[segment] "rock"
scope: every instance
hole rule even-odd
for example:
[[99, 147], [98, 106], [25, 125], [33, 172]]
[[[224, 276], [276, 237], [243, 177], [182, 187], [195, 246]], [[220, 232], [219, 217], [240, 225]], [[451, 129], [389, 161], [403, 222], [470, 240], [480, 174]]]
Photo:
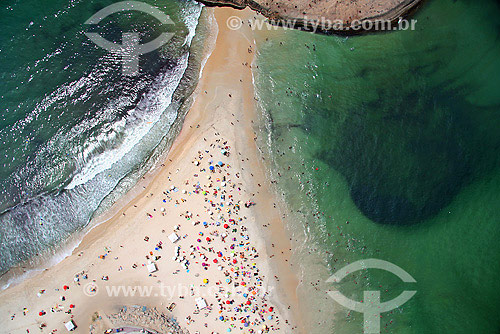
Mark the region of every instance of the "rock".
[[[360, 26], [359, 30], [352, 28], [352, 25], [357, 26], [356, 22], [366, 21], [370, 22], [383, 21], [397, 22], [402, 17], [406, 16], [420, 4], [421, 0], [318, 0], [314, 1], [300, 0], [199, 0], [209, 6], [227, 6], [239, 9], [248, 7], [270, 19], [284, 24], [288, 27], [322, 33], [355, 34], [366, 31], [364, 26]], [[374, 30], [373, 25], [370, 30]]]

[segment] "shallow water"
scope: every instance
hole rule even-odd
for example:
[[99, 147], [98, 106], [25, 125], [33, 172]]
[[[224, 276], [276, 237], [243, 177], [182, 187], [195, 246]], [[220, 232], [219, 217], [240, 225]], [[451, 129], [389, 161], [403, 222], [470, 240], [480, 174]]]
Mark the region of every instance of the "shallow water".
[[[267, 118], [267, 129], [263, 129], [261, 145], [272, 155], [275, 165], [272, 172], [298, 221], [289, 223], [291, 230], [304, 230], [308, 241], [296, 254], [305, 276], [304, 290], [315, 278], [306, 260], [310, 251], [323, 257], [331, 274], [353, 260], [377, 258], [395, 263], [416, 278], [417, 295], [400, 308], [382, 315], [382, 333], [499, 333], [500, 284], [497, 280], [500, 269], [500, 229], [498, 215], [500, 184], [499, 144], [500, 78], [500, 11], [497, 1], [427, 1], [414, 18], [418, 20], [416, 30], [352, 37], [319, 36], [297, 31], [279, 31], [260, 41], [256, 84], [261, 106]], [[361, 301], [365, 289], [382, 289], [382, 301], [389, 300], [411, 287], [381, 271], [368, 270], [343, 281], [338, 287], [348, 297]], [[325, 323], [311, 332], [359, 333], [362, 329], [362, 314], [347, 310], [325, 299], [325, 290], [313, 290], [309, 300], [319, 310], [326, 311], [333, 304], [337, 311], [335, 325]]]

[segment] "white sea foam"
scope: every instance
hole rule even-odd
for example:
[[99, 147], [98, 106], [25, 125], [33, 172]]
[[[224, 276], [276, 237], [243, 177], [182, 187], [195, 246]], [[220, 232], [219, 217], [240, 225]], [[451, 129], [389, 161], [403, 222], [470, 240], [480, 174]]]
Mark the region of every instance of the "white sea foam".
[[[73, 177], [71, 181], [66, 187], [66, 189], [72, 189], [79, 185], [84, 184], [99, 174], [111, 168], [133, 150], [133, 149], [148, 132], [153, 128], [172, 101], [172, 97], [182, 78], [188, 65], [189, 53], [185, 53], [180, 59], [176, 67], [172, 70], [162, 74], [155, 81], [151, 90], [145, 94], [137, 106], [129, 114], [129, 119], [119, 121], [112, 126], [117, 130], [117, 128], [124, 128], [125, 135], [123, 141], [118, 147], [104, 152], [94, 157], [87, 161], [80, 172]], [[201, 7], [192, 7], [191, 12], [185, 18], [185, 23], [189, 30], [184, 45], [190, 45], [195, 35], [198, 22], [201, 12]], [[108, 134], [112, 136], [119, 131], [111, 131], [100, 134], [86, 149], [83, 154], [84, 159], [92, 154], [90, 153], [96, 149], [95, 145], [108, 141], [110, 138], [105, 138]], [[175, 119], [177, 114], [171, 114], [167, 115], [171, 124]]]
[[[3, 277], [1, 289], [4, 289], [34, 275], [45, 268], [53, 266], [72, 253], [80, 243], [84, 234], [96, 226], [89, 226], [80, 231], [81, 222], [77, 225], [73, 224], [78, 221], [87, 219], [89, 210], [94, 211], [109, 187], [115, 187], [119, 180], [106, 180], [107, 184], [92, 199], [88, 197], [94, 187], [103, 182], [102, 173], [108, 171], [122, 159], [130, 164], [126, 157], [132, 157], [134, 148], [145, 149], [138, 145], [162, 118], [171, 126], [177, 118], [177, 110], [169, 110], [165, 113], [172, 101], [174, 91], [179, 85], [188, 65], [189, 53], [178, 58], [177, 66], [157, 77], [148, 91], [133, 110], [129, 111], [126, 116], [106, 126], [90, 141], [86, 141], [86, 146], [79, 154], [77, 164], [80, 170], [72, 179], [65, 192], [54, 198], [48, 193], [46, 202], [43, 198], [33, 209], [31, 205], [15, 208], [15, 212], [8, 213], [10, 217], [21, 214], [30, 220], [39, 221], [42, 217], [46, 218], [42, 228], [34, 234], [27, 235], [22, 238], [24, 244], [46, 244], [51, 240], [60, 240], [61, 235], [71, 235], [63, 243], [49, 249], [40, 251], [48, 261], [30, 260], [26, 265], [32, 268], [20, 275], [12, 276], [8, 273]], [[92, 71], [86, 78], [73, 82], [56, 94], [50, 96], [45, 102], [49, 104], [59, 102], [62, 95], [68, 97], [74, 89], [80, 89], [86, 82], [99, 80]], [[189, 30], [184, 43], [190, 45], [195, 35], [202, 6], [192, 6], [185, 17], [185, 23]], [[73, 138], [84, 129], [88, 129], [101, 123], [105, 116], [84, 120], [72, 129], [70, 133], [63, 134], [58, 138]], [[107, 106], [119, 108], [123, 104], [130, 105], [130, 101], [122, 101], [118, 98]], [[69, 215], [75, 218], [62, 225], [60, 218]], [[18, 253], [4, 254], [13, 261], [17, 257]], [[17, 236], [18, 241], [6, 240], [15, 248], [21, 236]], [[119, 141], [119, 145], [110, 149], [107, 144]], [[151, 138], [146, 140], [150, 143]]]

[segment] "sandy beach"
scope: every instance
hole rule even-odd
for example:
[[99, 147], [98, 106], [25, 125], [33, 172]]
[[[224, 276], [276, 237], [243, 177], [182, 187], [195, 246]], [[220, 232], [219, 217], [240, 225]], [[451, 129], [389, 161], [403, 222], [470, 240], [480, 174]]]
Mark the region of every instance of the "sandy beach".
[[225, 23], [230, 16], [239, 16], [243, 21], [254, 15], [251, 10], [207, 9], [214, 12], [218, 26], [216, 45], [207, 62], [195, 93], [196, 98], [186, 118], [182, 129], [161, 168], [148, 178], [147, 184], [134, 199], [125, 204], [121, 202], [110, 210], [116, 214], [90, 232], [72, 255], [53, 267], [0, 293], [0, 321], [3, 333], [67, 333], [65, 325], [72, 320], [78, 333], [101, 333], [110, 328], [123, 328], [130, 333], [146, 328], [155, 332], [224, 333], [299, 333], [301, 328], [296, 290], [298, 281], [290, 259], [291, 245], [255, 142], [256, 113], [251, 68], [256, 50], [252, 31], [245, 25], [239, 30], [229, 30]]

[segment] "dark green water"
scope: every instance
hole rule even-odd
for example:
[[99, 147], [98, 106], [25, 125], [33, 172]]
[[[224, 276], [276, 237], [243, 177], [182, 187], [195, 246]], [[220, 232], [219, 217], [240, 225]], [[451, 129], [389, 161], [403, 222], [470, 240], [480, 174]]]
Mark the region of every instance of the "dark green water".
[[[298, 221], [290, 223], [292, 230], [305, 229], [308, 242], [296, 254], [296, 260], [303, 263], [305, 290], [316, 278], [304, 260], [309, 252], [323, 255], [331, 274], [351, 261], [369, 258], [388, 260], [403, 268], [417, 280], [415, 297], [399, 309], [382, 315], [382, 333], [498, 333], [500, 329], [500, 221], [498, 213], [500, 197], [500, 7], [496, 1], [435, 0], [427, 2], [414, 18], [418, 20], [416, 30], [347, 38], [314, 35], [295, 31], [278, 32], [259, 42], [257, 89], [262, 107], [267, 116], [269, 140], [260, 142], [269, 149], [275, 165], [274, 175]], [[382, 301], [391, 299], [411, 287], [378, 270], [369, 270], [344, 281], [338, 288], [347, 296], [360, 301], [366, 288], [382, 290]], [[310, 303], [319, 310], [327, 311], [333, 305], [337, 310], [335, 324], [325, 324], [310, 330], [316, 333], [362, 333], [362, 314], [351, 312], [324, 298], [325, 293], [322, 289], [310, 296]]]

